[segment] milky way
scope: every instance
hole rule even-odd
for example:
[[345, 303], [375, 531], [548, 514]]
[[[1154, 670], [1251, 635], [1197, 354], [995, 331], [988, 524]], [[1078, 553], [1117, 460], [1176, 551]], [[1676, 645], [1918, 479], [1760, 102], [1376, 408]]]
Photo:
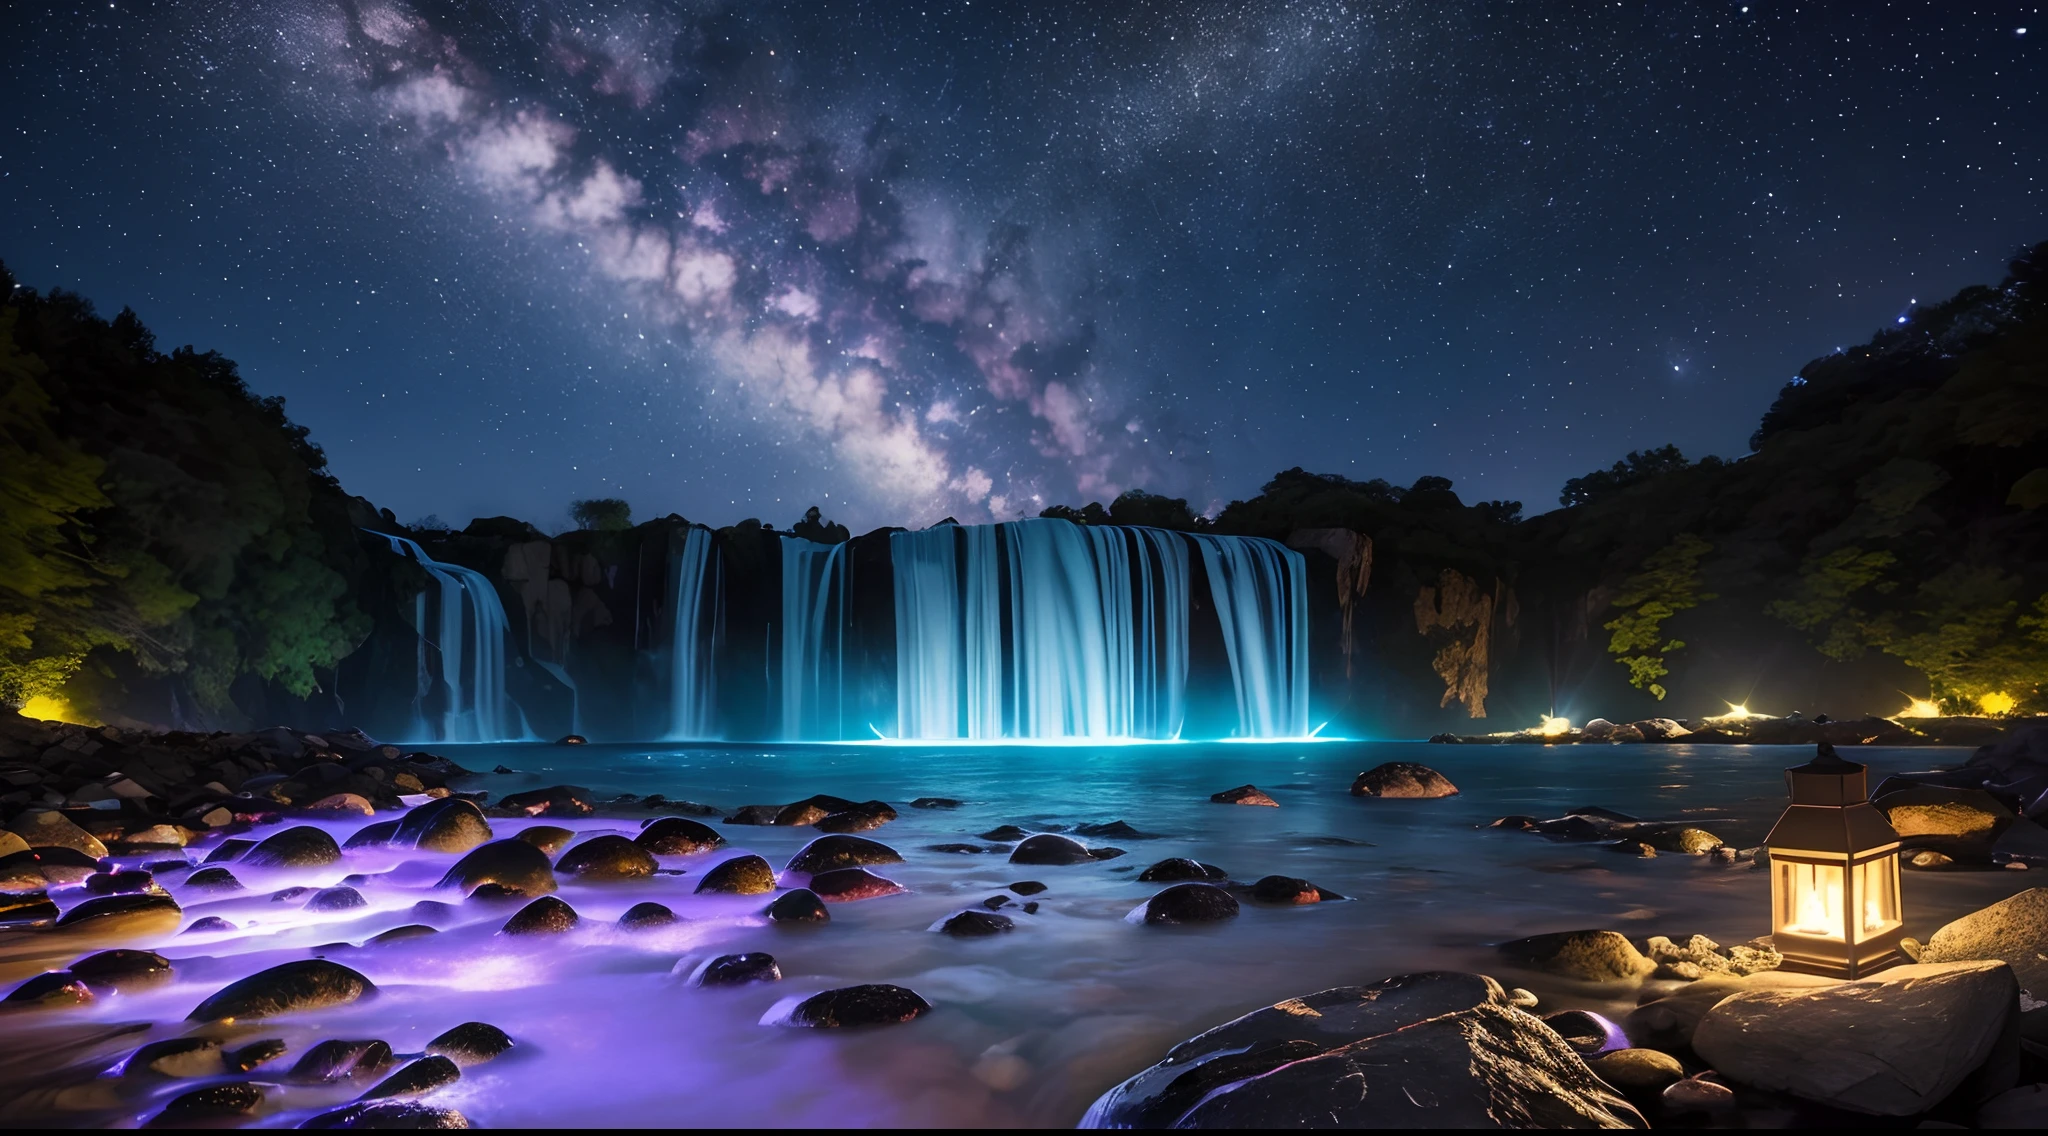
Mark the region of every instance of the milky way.
[[1465, 494], [1550, 504], [1562, 479], [1646, 444], [1735, 454], [1773, 391], [1806, 358], [1862, 336], [1906, 305], [1995, 274], [2013, 246], [2048, 236], [2039, 62], [2027, 7], [1806, 15], [1782, 6], [1248, 4], [1116, 6], [1112, 11], [965, 3], [651, 6], [354, 3], [160, 8], [11, 9], [4, 83], [22, 119], [0, 142], [0, 254], [24, 281], [133, 305], [169, 339], [220, 347], [316, 432], [346, 484], [405, 515], [511, 513], [556, 523], [570, 497], [618, 493], [647, 513], [787, 522], [813, 501], [856, 525], [1002, 518], [1146, 487], [1212, 507], [1292, 464], [1359, 477], [1451, 475]]

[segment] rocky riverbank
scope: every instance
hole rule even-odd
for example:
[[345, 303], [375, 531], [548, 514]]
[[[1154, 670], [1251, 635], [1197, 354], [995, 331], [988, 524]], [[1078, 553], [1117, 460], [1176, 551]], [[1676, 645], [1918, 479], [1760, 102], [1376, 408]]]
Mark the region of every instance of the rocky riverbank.
[[1441, 744], [1491, 744], [1600, 745], [1672, 743], [1694, 745], [1777, 745], [1982, 746], [2040, 725], [2040, 720], [1971, 717], [1888, 718], [1872, 716], [1849, 720], [1833, 719], [1824, 714], [1809, 718], [1796, 712], [1782, 717], [1746, 714], [1698, 719], [1653, 718], [1621, 723], [1598, 717], [1578, 727], [1558, 718], [1538, 728], [1475, 735], [1437, 734], [1429, 740]]

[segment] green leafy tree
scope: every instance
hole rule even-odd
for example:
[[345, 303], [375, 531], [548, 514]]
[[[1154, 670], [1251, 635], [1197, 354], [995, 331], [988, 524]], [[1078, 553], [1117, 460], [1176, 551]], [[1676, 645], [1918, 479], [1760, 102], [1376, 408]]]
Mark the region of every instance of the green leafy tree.
[[1623, 613], [1602, 626], [1612, 633], [1608, 649], [1627, 670], [1631, 686], [1647, 690], [1661, 702], [1669, 692], [1657, 680], [1668, 675], [1667, 656], [1685, 646], [1684, 641], [1664, 638], [1662, 627], [1666, 619], [1716, 597], [1700, 589], [1699, 562], [1712, 546], [1693, 534], [1681, 534], [1670, 544], [1648, 557], [1638, 573], [1628, 578], [1612, 603]]
[[598, 531], [623, 531], [631, 528], [631, 507], [625, 500], [614, 498], [597, 498], [573, 501], [570, 507], [571, 518], [581, 528]]

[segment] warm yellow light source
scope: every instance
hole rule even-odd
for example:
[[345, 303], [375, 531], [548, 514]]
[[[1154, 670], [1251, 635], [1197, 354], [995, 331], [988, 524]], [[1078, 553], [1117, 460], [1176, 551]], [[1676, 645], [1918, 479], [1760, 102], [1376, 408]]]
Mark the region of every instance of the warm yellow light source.
[[2017, 700], [2009, 694], [2002, 692], [1991, 692], [1979, 696], [1978, 703], [1983, 713], [1990, 716], [2002, 716], [2010, 713], [2017, 707]]
[[1536, 732], [1544, 736], [1561, 736], [1571, 731], [1572, 725], [1569, 719], [1562, 717], [1545, 715]]
[[56, 698], [46, 695], [38, 695], [25, 702], [18, 713], [25, 718], [40, 720], [72, 721], [74, 712], [68, 705]]
[[1909, 696], [1908, 706], [1894, 716], [1901, 718], [1937, 718], [1943, 716], [1943, 712], [1939, 705], [1931, 700]]
[[1751, 714], [1745, 704], [1728, 703], [1729, 711], [1724, 717], [1739, 720], [1748, 718]]

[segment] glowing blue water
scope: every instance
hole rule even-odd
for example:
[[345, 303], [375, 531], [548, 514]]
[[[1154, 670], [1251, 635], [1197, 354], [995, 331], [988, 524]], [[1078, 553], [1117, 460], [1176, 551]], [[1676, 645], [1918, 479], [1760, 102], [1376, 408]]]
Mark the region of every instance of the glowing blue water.
[[[377, 532], [389, 542], [394, 553], [407, 556], [423, 568], [439, 587], [435, 609], [438, 634], [429, 640], [425, 592], [416, 599], [415, 620], [421, 643], [415, 710], [421, 741], [472, 743], [534, 739], [521, 709], [507, 694], [505, 686], [508, 621], [500, 599], [487, 578], [470, 568], [435, 561], [410, 539]], [[426, 713], [426, 698], [437, 676], [448, 697], [437, 717]], [[437, 674], [429, 672], [429, 646], [438, 661]]]
[[791, 740], [834, 740], [847, 736], [840, 716], [844, 679], [842, 666], [845, 625], [846, 560], [844, 544], [827, 545], [791, 537], [781, 538], [782, 592], [780, 702], [782, 737]]
[[712, 654], [713, 637], [705, 633], [707, 601], [715, 607], [718, 597], [717, 562], [713, 557], [713, 539], [710, 530], [697, 526], [688, 527], [672, 567], [674, 581], [671, 589], [674, 624], [671, 654], [671, 718], [669, 736], [677, 740], [703, 739], [716, 736], [714, 719], [715, 673]]

